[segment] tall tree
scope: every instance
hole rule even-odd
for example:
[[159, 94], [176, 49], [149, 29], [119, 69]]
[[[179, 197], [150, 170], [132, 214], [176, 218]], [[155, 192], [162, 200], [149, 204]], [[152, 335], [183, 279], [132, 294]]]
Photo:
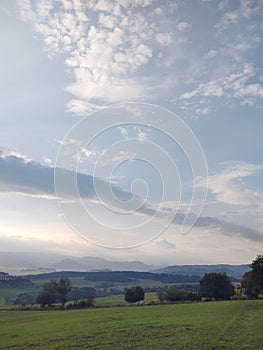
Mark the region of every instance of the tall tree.
[[67, 278], [59, 278], [61, 279], [57, 282], [56, 280], [51, 280], [43, 285], [42, 290], [39, 294], [37, 299], [40, 304], [45, 306], [46, 304], [51, 307], [52, 303], [59, 302], [64, 306], [65, 303], [67, 299], [67, 295], [71, 289], [72, 287], [69, 279]]
[[243, 276], [241, 283], [242, 288], [245, 289], [245, 292], [248, 298], [257, 298], [259, 293], [259, 290], [255, 284], [252, 271], [247, 271]]
[[58, 301], [58, 284], [56, 280], [51, 280], [48, 282], [43, 284], [42, 289], [42, 291], [47, 292], [52, 297], [53, 301], [52, 303], [54, 303]]
[[253, 261], [250, 267], [251, 267], [252, 279], [255, 288], [258, 292], [258, 294], [263, 294], [263, 255], [258, 255]]
[[72, 287], [71, 284], [70, 280], [67, 278], [65, 278], [61, 277], [57, 284], [57, 293], [58, 299], [61, 303], [64, 307], [64, 305], [67, 300], [67, 295], [70, 291]]
[[228, 277], [225, 273], [206, 273], [200, 281], [200, 294], [202, 297], [206, 297], [218, 299], [228, 299], [235, 294], [235, 290]]
[[48, 305], [50, 308], [55, 301], [55, 300], [54, 296], [47, 291], [46, 290], [42, 290], [38, 295], [36, 301], [37, 303], [41, 305], [42, 308], [46, 306], [44, 305]]

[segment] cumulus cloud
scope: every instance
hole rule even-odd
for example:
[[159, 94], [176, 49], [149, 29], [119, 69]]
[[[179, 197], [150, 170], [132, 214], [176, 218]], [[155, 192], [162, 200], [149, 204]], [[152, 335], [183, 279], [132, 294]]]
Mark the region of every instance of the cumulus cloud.
[[156, 36], [156, 42], [161, 45], [164, 46], [171, 44], [173, 40], [172, 39], [172, 33], [158, 33]]
[[[81, 115], [89, 113], [90, 109], [94, 107], [94, 103], [86, 103], [96, 100], [102, 103], [133, 99], [139, 99], [145, 95], [147, 89], [142, 80], [126, 76], [130, 73], [135, 72], [143, 65], [148, 63], [152, 55], [152, 49], [145, 43], [152, 35], [153, 26], [140, 12], [140, 8], [144, 8], [150, 5], [154, 1], [135, 1], [131, 4], [127, 1], [118, 2], [94, 1], [84, 2], [67, 0], [69, 1], [48, 2], [44, 0], [38, 0], [38, 6], [34, 7], [32, 2], [25, 0], [19, 0], [18, 5], [22, 19], [31, 22], [35, 31], [42, 35], [44, 41], [50, 57], [61, 52], [66, 52], [65, 65], [71, 69], [75, 81], [65, 89], [76, 97], [68, 105], [68, 111]], [[93, 21], [97, 15], [97, 23]]]
[[188, 23], [184, 21], [177, 23], [176, 28], [180, 31], [182, 31], [190, 27], [189, 23]]

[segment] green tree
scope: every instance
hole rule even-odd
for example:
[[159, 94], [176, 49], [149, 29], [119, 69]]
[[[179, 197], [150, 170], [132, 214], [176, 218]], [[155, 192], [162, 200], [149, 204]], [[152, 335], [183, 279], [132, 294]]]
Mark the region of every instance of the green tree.
[[64, 305], [67, 300], [67, 295], [70, 291], [72, 287], [71, 284], [70, 280], [67, 278], [60, 278], [60, 279], [57, 284], [56, 289], [57, 287], [57, 296], [59, 301], [61, 302], [62, 306], [64, 306]]
[[179, 301], [184, 301], [188, 300], [191, 301], [195, 300], [199, 300], [199, 297], [197, 293], [193, 293], [190, 291], [184, 289], [180, 289], [173, 286], [164, 290], [160, 290], [156, 292], [158, 299], [159, 297], [160, 302], [167, 301], [172, 301], [170, 302]]
[[165, 291], [161, 290], [157, 290], [156, 294], [160, 302], [164, 302], [165, 299], [166, 301], [165, 296]]
[[92, 306], [94, 302], [94, 299], [96, 295], [96, 289], [92, 287], [87, 287], [83, 290], [85, 290], [84, 300], [85, 299], [88, 306]]
[[204, 297], [219, 299], [228, 299], [235, 294], [234, 286], [231, 283], [231, 282], [228, 277], [225, 273], [206, 273], [202, 278], [199, 283], [200, 283], [200, 294], [203, 298]]
[[246, 294], [248, 298], [257, 298], [259, 293], [259, 291], [254, 282], [252, 271], [249, 271], [244, 274], [242, 279], [241, 282], [241, 286], [244, 290], [245, 288], [245, 294]]
[[144, 292], [143, 288], [140, 286], [135, 286], [137, 287], [132, 287], [126, 290], [125, 295], [125, 301], [130, 302], [135, 302], [139, 301], [144, 300], [145, 293]]
[[48, 291], [44, 290], [42, 290], [38, 295], [36, 301], [37, 303], [41, 305], [42, 308], [46, 306], [44, 305], [48, 305], [50, 308], [55, 301], [54, 295], [51, 295]]
[[190, 293], [186, 290], [182, 289], [179, 289], [175, 287], [170, 287], [172, 288], [168, 288], [165, 293], [165, 300], [172, 301], [181, 301], [188, 300], [189, 296]]
[[[44, 304], [44, 306], [47, 305], [51, 306], [51, 305], [56, 302], [60, 302], [64, 307], [64, 305], [67, 300], [67, 295], [70, 291], [72, 287], [69, 279], [67, 278], [62, 278], [64, 277], [60, 278], [58, 282], [55, 280], [51, 280], [42, 286], [42, 290], [39, 294], [37, 300], [41, 300], [43, 300]], [[43, 304], [41, 301], [38, 301], [38, 303]], [[49, 303], [44, 301], [49, 301]]]
[[258, 255], [253, 261], [250, 267], [251, 267], [251, 276], [255, 290], [258, 291], [258, 294], [263, 294], [263, 255]]
[[43, 284], [42, 289], [42, 291], [44, 291], [50, 294], [53, 300], [53, 304], [54, 303], [58, 301], [58, 284], [56, 280], [51, 280], [48, 282]]

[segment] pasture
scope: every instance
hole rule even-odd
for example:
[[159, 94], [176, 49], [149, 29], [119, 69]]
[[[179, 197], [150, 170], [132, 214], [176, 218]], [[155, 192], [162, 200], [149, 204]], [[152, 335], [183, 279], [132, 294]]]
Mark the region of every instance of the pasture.
[[114, 349], [189, 350], [206, 350], [233, 349], [246, 350], [263, 349], [263, 301], [226, 301], [224, 302], [213, 302], [186, 304], [154, 305], [150, 306], [128, 306], [59, 311], [16, 311], [0, 310], [0, 349], [94, 349], [101, 350]]

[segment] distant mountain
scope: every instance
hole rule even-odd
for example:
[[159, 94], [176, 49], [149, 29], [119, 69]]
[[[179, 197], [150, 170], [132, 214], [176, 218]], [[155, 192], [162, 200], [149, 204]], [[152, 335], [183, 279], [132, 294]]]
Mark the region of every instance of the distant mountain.
[[216, 272], [217, 273], [224, 272], [230, 277], [232, 277], [239, 280], [241, 279], [245, 272], [249, 271], [249, 264], [238, 265], [218, 264], [216, 265], [177, 265], [165, 267], [166, 268], [156, 269], [155, 269], [150, 272], [161, 273], [176, 274], [187, 275], [197, 275], [202, 276], [206, 273]]
[[108, 270], [114, 271], [119, 270], [126, 271], [130, 270], [141, 271], [150, 271], [153, 267], [145, 264], [139, 261], [123, 262], [119, 262], [109, 261], [105, 259], [97, 257], [87, 257], [79, 258], [73, 257], [75, 258], [66, 258], [52, 265], [53, 268], [57, 270], [62, 270], [85, 271]]
[[0, 271], [4, 271], [13, 274], [22, 275], [43, 273], [47, 272], [68, 270], [73, 271], [99, 271], [97, 270], [112, 271], [137, 271], [146, 272], [161, 266], [148, 265], [138, 261], [125, 262], [109, 261], [105, 259], [97, 257], [75, 257], [56, 254], [41, 253], [5, 252], [0, 252]]
[[[0, 252], [0, 269], [13, 274], [23, 273], [24, 269], [26, 274], [28, 269], [28, 271], [41, 270], [41, 271], [46, 270], [51, 270], [51, 265], [56, 263], [65, 257], [63, 255], [55, 254], [42, 253], [36, 252], [38, 253], [18, 252]], [[53, 272], [55, 270], [52, 268]]]
[[165, 267], [148, 265], [138, 261], [123, 262], [117, 261], [109, 261], [103, 258], [97, 257], [78, 257], [55, 254], [44, 253], [4, 252], [0, 252], [0, 271], [8, 272], [11, 274], [23, 275], [32, 274], [47, 273], [59, 271], [78, 271], [82, 272], [97, 271], [132, 271], [147, 272], [162, 273], [178, 275], [190, 275], [202, 276], [206, 273], [213, 272], [226, 272], [228, 276], [240, 280], [245, 272], [249, 271], [249, 265], [229, 265], [225, 264], [211, 265], [177, 265]]

